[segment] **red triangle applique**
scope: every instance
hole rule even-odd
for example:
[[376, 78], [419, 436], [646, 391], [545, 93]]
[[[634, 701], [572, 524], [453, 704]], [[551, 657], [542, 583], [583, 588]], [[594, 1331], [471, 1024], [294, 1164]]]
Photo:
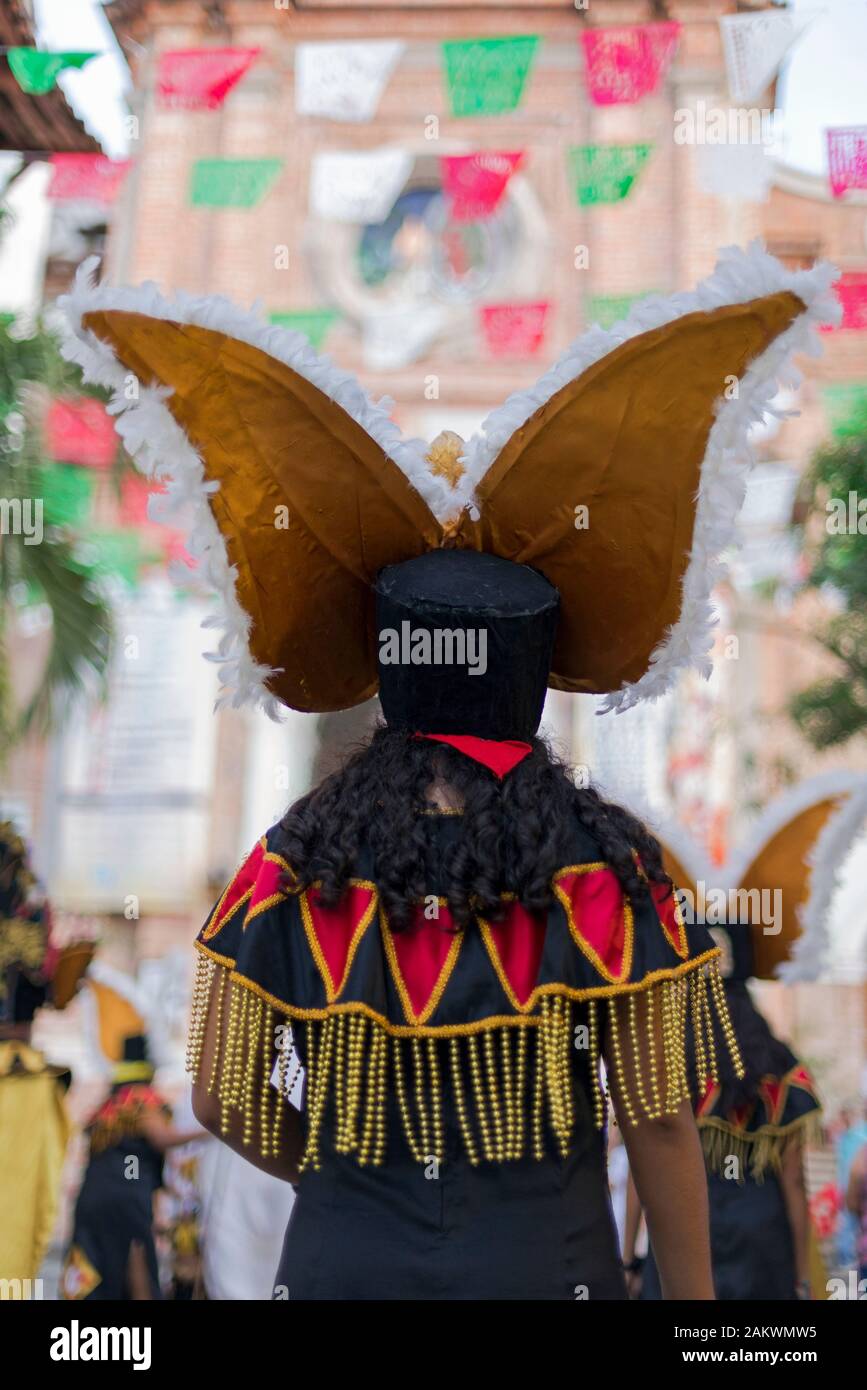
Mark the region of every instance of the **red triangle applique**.
[[264, 836], [256, 845], [225, 890], [201, 936], [203, 942], [211, 939], [217, 934], [240, 905], [251, 898], [265, 853], [265, 841]]
[[426, 918], [424, 904], [417, 904], [413, 921], [403, 930], [392, 932], [382, 912], [383, 942], [407, 1022], [414, 1024], [424, 1024], [435, 1010], [454, 967], [464, 938], [464, 933], [455, 931], [452, 916], [446, 904], [440, 900], [437, 919]]
[[631, 970], [633, 941], [633, 919], [631, 907], [615, 874], [606, 865], [596, 864], [564, 869], [554, 879], [554, 890], [565, 911], [571, 935], [580, 949], [601, 976], [609, 983], [618, 984], [628, 979]]
[[301, 894], [301, 914], [311, 951], [324, 983], [327, 1001], [331, 1003], [338, 999], [343, 989], [357, 948], [374, 915], [377, 903], [377, 891], [372, 883], [352, 880], [340, 901], [334, 908], [322, 904], [315, 886]]
[[786, 1079], [791, 1084], [797, 1085], [813, 1093], [815, 1089], [814, 1081], [809, 1071], [805, 1066], [799, 1064], [791, 1070]]
[[527, 912], [519, 902], [508, 902], [504, 918], [496, 923], [480, 918], [479, 923], [485, 945], [505, 991], [514, 1007], [522, 1011], [527, 1007], [537, 986], [547, 926], [547, 914], [538, 915]]
[[705, 1117], [712, 1112], [715, 1103], [720, 1090], [718, 1083], [715, 1083], [711, 1077], [706, 1078], [704, 1091], [696, 1108], [696, 1118]]
[[767, 1112], [769, 1123], [775, 1123], [781, 1109], [781, 1101], [784, 1091], [784, 1084], [780, 1079], [768, 1077], [761, 1082], [760, 1089]]
[[680, 958], [686, 959], [688, 955], [688, 945], [685, 926], [675, 892], [666, 884], [650, 882], [650, 891], [655, 904], [660, 924], [669, 943]]

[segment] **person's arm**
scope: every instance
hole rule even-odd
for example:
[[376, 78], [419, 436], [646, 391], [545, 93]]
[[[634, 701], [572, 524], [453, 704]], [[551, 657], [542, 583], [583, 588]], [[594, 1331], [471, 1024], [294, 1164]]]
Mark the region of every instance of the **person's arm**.
[[856, 1216], [861, 1217], [865, 1199], [865, 1181], [867, 1181], [867, 1148], [863, 1148], [856, 1155], [851, 1165], [847, 1187], [846, 1202], [847, 1209]]
[[185, 1130], [179, 1130], [163, 1115], [155, 1110], [141, 1117], [140, 1126], [141, 1132], [151, 1145], [160, 1153], [164, 1153], [171, 1148], [196, 1141], [202, 1140], [209, 1137], [207, 1131], [198, 1128]]
[[[229, 986], [223, 967], [217, 966], [211, 987], [204, 1041], [197, 1077], [192, 1089], [192, 1106], [195, 1117], [204, 1128], [219, 1138], [238, 1154], [266, 1173], [293, 1184], [298, 1182], [298, 1167], [304, 1148], [300, 1114], [272, 1088], [274, 1103], [277, 1107], [277, 1153], [272, 1152], [275, 1147], [272, 1143], [266, 1156], [255, 1139], [249, 1143], [244, 1143], [244, 1121], [238, 1110], [230, 1110], [228, 1118], [228, 1129], [224, 1133], [222, 1110], [214, 1081], [219, 1077], [225, 1055], [228, 1009], [215, 1007], [218, 991]], [[253, 1082], [254, 1094], [260, 1095], [263, 1082], [264, 1061], [261, 1049], [257, 1053]], [[219, 1033], [216, 1024], [218, 1016], [221, 1021]]]
[[797, 1284], [807, 1286], [809, 1281], [809, 1255], [808, 1251], [809, 1221], [808, 1205], [803, 1165], [803, 1149], [799, 1142], [788, 1142], [782, 1152], [780, 1171], [780, 1181], [792, 1236], [795, 1259]]
[[[652, 1070], [647, 993], [640, 994], [636, 1001], [636, 1028], [630, 1030], [625, 998], [617, 1011], [617, 1049], [613, 1045], [610, 1024], [605, 1037], [605, 1055], [615, 1113], [622, 1132], [637, 1193], [645, 1214], [665, 1300], [713, 1300], [706, 1171], [699, 1135], [689, 1103], [684, 1100], [676, 1112], [651, 1119], [636, 1109], [638, 1090], [637, 1075], [649, 1076]], [[665, 1054], [660, 1008], [653, 1010], [654, 1039], [661, 1094], [665, 1094], [666, 1081], [662, 1061]], [[632, 1110], [639, 1120], [633, 1124], [629, 1117], [629, 1107], [618, 1083], [616, 1057], [619, 1052]], [[631, 1038], [637, 1039], [639, 1057], [633, 1058]]]
[[632, 1268], [636, 1260], [636, 1246], [643, 1216], [642, 1208], [635, 1185], [634, 1179], [630, 1170], [627, 1177], [623, 1249], [622, 1258], [626, 1277], [628, 1293], [634, 1298], [640, 1281], [636, 1270]]

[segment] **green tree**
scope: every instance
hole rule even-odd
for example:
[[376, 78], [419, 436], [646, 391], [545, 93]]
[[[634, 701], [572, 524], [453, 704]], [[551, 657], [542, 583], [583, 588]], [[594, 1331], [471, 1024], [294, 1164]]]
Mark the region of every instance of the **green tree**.
[[[75, 557], [74, 539], [64, 528], [43, 523], [42, 540], [33, 544], [14, 518], [33, 514], [34, 502], [41, 497], [43, 464], [42, 423], [46, 402], [55, 394], [96, 394], [83, 387], [79, 370], [62, 360], [54, 335], [39, 321], [25, 338], [17, 336], [7, 321], [0, 324], [0, 499], [3, 523], [0, 539], [0, 762], [13, 744], [32, 729], [44, 733], [58, 722], [74, 694], [83, 688], [104, 688], [110, 641], [110, 609], [92, 571]], [[11, 646], [10, 616], [24, 605], [46, 603], [51, 613], [51, 636], [46, 663], [35, 693], [23, 708], [14, 708], [11, 675], [15, 654]]]
[[826, 593], [835, 611], [822, 628], [813, 632], [817, 641], [836, 660], [837, 672], [818, 680], [790, 698], [789, 713], [812, 746], [819, 750], [845, 743], [853, 737], [867, 733], [867, 403], [862, 403], [835, 431], [835, 437], [816, 452], [804, 480], [802, 503], [805, 511], [804, 548], [810, 567], [806, 587]]

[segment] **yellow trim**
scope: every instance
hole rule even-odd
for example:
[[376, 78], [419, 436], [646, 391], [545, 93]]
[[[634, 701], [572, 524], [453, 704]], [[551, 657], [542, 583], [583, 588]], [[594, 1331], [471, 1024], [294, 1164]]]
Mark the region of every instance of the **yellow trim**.
[[267, 842], [264, 834], [246, 857], [226, 887], [217, 904], [208, 923], [203, 930], [201, 940], [205, 941], [213, 938], [231, 918], [234, 914], [252, 895], [255, 885], [255, 881], [240, 899], [236, 901], [228, 912], [223, 915], [222, 910], [225, 902], [238, 877], [245, 867], [257, 846], [267, 852]]
[[197, 939], [194, 943], [194, 948], [218, 964], [228, 968], [233, 969], [236, 963], [235, 959], [229, 957], [216, 952], [211, 948], [205, 945], [202, 939]]
[[152, 1080], [155, 1069], [152, 1063], [144, 1061], [120, 1062], [113, 1067], [112, 1076], [113, 1082], [118, 1084], [139, 1081]]
[[763, 1138], [785, 1137], [804, 1125], [818, 1120], [822, 1112], [818, 1107], [798, 1117], [784, 1126], [768, 1124], [751, 1131], [740, 1129], [728, 1121], [712, 1116], [695, 1119], [699, 1130], [709, 1128], [721, 1131], [748, 1144], [760, 1141]]
[[[513, 1007], [520, 1013], [527, 1013], [532, 1008], [539, 986], [534, 989], [525, 1004], [520, 1003], [508, 978], [497, 950], [490, 924], [487, 919], [476, 914], [476, 919], [487, 951], [504, 991]], [[514, 898], [513, 893], [503, 897], [510, 899]]]
[[588, 864], [569, 866], [560, 870], [552, 879], [552, 888], [565, 913], [570, 933], [577, 946], [601, 976], [614, 985], [622, 985], [631, 972], [633, 949], [633, 913], [628, 898], [623, 894], [622, 904], [625, 932], [621, 972], [619, 978], [611, 973], [595, 950], [582, 936], [574, 919], [571, 901], [557, 881], [570, 874], [583, 874], [604, 870], [611, 872], [609, 865], [603, 862], [596, 862]]
[[[464, 1024], [429, 1026], [422, 1024], [409, 1026], [394, 1024], [385, 1016], [360, 1001], [337, 1003], [321, 1008], [303, 1008], [289, 1004], [267, 991], [255, 981], [233, 969], [229, 978], [254, 993], [288, 1017], [309, 1020], [323, 1020], [337, 1013], [349, 1012], [363, 1014], [375, 1021], [391, 1036], [421, 1036], [444, 1037], [469, 1035], [500, 1026], [536, 1027], [540, 1022], [540, 1017], [526, 1013], [512, 1015], [495, 1015]], [[714, 948], [680, 965], [653, 972], [640, 981], [618, 986], [606, 986], [577, 989], [556, 982], [540, 986], [534, 992], [533, 1003], [548, 995], [558, 995], [577, 1002], [644, 991], [660, 981], [677, 979], [719, 957], [721, 948]], [[199, 950], [206, 949], [196, 943]]]
[[[453, 931], [451, 944], [427, 1003], [420, 1014], [415, 1014], [410, 997], [401, 973], [391, 930], [389, 926], [385, 910], [381, 907], [380, 915], [381, 934], [393, 979], [407, 1020], [414, 1025], [424, 1025], [437, 1007], [455, 966], [463, 941], [464, 935], [463, 931]], [[440, 906], [447, 906], [447, 898], [438, 895], [437, 901]]]
[[342, 977], [336, 988], [317, 937], [308, 898], [309, 891], [319, 889], [321, 881], [317, 880], [301, 893], [299, 898], [302, 920], [310, 949], [324, 985], [328, 1003], [332, 1004], [338, 999], [344, 988], [359, 944], [371, 922], [379, 900], [376, 885], [369, 880], [349, 879], [346, 888], [364, 888], [371, 892], [370, 902], [353, 930]]

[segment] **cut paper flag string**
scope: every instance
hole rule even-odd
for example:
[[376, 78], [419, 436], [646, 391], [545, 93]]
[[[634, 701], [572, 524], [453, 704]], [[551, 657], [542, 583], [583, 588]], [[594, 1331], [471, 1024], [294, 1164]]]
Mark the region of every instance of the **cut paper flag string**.
[[834, 291], [842, 307], [842, 316], [838, 324], [822, 324], [821, 329], [825, 332], [852, 330], [861, 331], [867, 330], [867, 272], [844, 272], [834, 284]]
[[218, 208], [252, 208], [261, 202], [283, 169], [284, 161], [278, 158], [246, 159], [216, 159], [198, 159], [191, 168], [190, 201], [192, 206]]
[[596, 324], [607, 330], [626, 319], [634, 305], [647, 297], [660, 293], [655, 290], [645, 290], [638, 294], [620, 295], [589, 295], [586, 300], [586, 321], [588, 325]]
[[46, 414], [43, 429], [45, 451], [48, 457], [57, 462], [71, 463], [99, 469], [111, 467], [117, 452], [117, 437], [112, 420], [102, 402], [92, 397], [83, 396], [76, 398], [56, 398], [50, 405]]
[[198, 48], [166, 51], [160, 55], [156, 80], [156, 91], [159, 104], [164, 107], [191, 110], [214, 110], [222, 106], [230, 91], [240, 82], [261, 52], [259, 48], [222, 47], [218, 48]]
[[797, 23], [790, 12], [778, 10], [765, 10], [757, 12], [723, 15], [719, 19], [729, 91], [734, 103], [748, 105], [758, 99], [766, 90], [774, 78], [782, 61], [795, 41], [799, 38], [805, 26]]
[[831, 128], [826, 131], [830, 185], [833, 198], [841, 198], [848, 190], [867, 189], [867, 126]]
[[406, 183], [414, 164], [413, 154], [398, 148], [382, 147], [365, 151], [327, 151], [317, 154], [312, 162], [310, 184], [310, 205], [314, 215], [325, 220], [352, 223], [378, 224], [385, 220]]
[[93, 58], [100, 56], [99, 52], [85, 51], [48, 52], [30, 47], [10, 47], [6, 51], [9, 67], [19, 87], [28, 94], [39, 95], [45, 94], [54, 88], [58, 76], [64, 69], [81, 69]]
[[90, 514], [94, 489], [94, 475], [87, 470], [61, 463], [44, 464], [39, 471], [39, 484], [47, 525], [79, 527]]
[[129, 160], [112, 160], [100, 154], [76, 153], [54, 153], [51, 159], [52, 174], [47, 193], [48, 198], [55, 201], [86, 199], [108, 204], [113, 203], [131, 165]]
[[276, 311], [269, 314], [269, 321], [273, 324], [302, 334], [314, 349], [320, 350], [330, 329], [339, 316], [336, 310], [325, 308], [316, 310]]
[[494, 357], [530, 357], [538, 353], [544, 340], [550, 306], [550, 301], [510, 303], [483, 306], [481, 310], [482, 327], [488, 349]]
[[299, 115], [357, 122], [369, 121], [376, 115], [383, 92], [406, 47], [401, 40], [299, 43], [295, 52], [295, 108]]
[[587, 89], [594, 105], [606, 105], [633, 103], [655, 92], [668, 69], [678, 46], [681, 26], [676, 20], [639, 25], [586, 28], [581, 33]]
[[98, 576], [119, 579], [132, 589], [136, 586], [143, 564], [156, 558], [155, 553], [145, 551], [141, 537], [135, 530], [107, 530], [90, 532], [77, 548], [76, 557], [79, 563]]
[[651, 153], [652, 144], [593, 145], [571, 146], [567, 152], [569, 170], [577, 202], [583, 206], [620, 201], [627, 196]]
[[831, 431], [836, 438], [843, 439], [862, 435], [867, 417], [867, 381], [853, 383], [837, 383], [823, 387], [822, 398]]
[[771, 176], [771, 166], [763, 143], [749, 143], [705, 144], [696, 147], [696, 182], [700, 191], [718, 198], [749, 203], [762, 203], [767, 200]]
[[510, 152], [482, 151], [473, 154], [441, 157], [442, 186], [452, 218], [457, 221], [476, 221], [490, 217], [502, 199], [511, 176], [522, 164], [523, 152]]
[[446, 81], [451, 113], [456, 117], [504, 113], [514, 110], [520, 104], [529, 72], [538, 44], [538, 36], [531, 35], [504, 38], [446, 41], [443, 46]]

